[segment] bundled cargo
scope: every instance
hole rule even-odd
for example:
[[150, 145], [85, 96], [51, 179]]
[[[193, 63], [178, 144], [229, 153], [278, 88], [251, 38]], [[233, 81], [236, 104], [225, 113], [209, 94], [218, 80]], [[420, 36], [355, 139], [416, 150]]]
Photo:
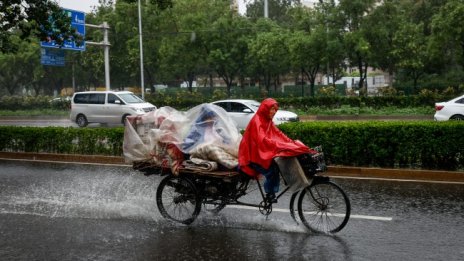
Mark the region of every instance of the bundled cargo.
[[218, 106], [204, 103], [184, 112], [168, 107], [162, 107], [143, 115], [128, 117], [126, 122], [124, 136], [123, 151], [126, 162], [132, 163], [136, 169], [153, 168], [170, 171], [174, 174], [178, 174], [181, 168], [211, 171], [219, 169], [236, 169], [238, 163], [237, 159], [239, 145], [242, 137], [236, 126], [234, 121], [230, 119], [225, 110]]

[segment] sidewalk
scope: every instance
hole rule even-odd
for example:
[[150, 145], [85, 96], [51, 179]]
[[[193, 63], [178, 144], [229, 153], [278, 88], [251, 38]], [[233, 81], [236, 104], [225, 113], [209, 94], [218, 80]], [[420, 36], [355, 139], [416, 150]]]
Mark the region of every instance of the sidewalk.
[[[341, 166], [329, 166], [328, 170], [326, 173], [327, 176], [342, 177], [383, 179], [406, 180], [437, 181], [435, 182], [455, 182], [464, 183], [464, 172], [452, 171], [421, 170], [409, 169], [396, 169], [374, 168], [351, 167]], [[0, 159], [22, 160], [39, 161], [66, 162], [92, 163], [95, 164], [106, 164], [123, 165], [131, 167], [131, 164], [126, 163], [123, 157], [111, 156], [85, 155], [61, 154], [35, 153], [5, 152], [0, 152]]]

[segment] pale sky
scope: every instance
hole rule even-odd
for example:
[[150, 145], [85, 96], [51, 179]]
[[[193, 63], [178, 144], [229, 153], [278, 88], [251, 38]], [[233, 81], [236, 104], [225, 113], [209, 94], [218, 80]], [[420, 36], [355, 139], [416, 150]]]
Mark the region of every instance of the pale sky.
[[[78, 11], [82, 11], [86, 13], [90, 13], [91, 12], [93, 8], [91, 7], [96, 6], [98, 6], [98, 0], [56, 0], [57, 3], [61, 6], [65, 8], [74, 10]], [[246, 7], [245, 1], [250, 1], [248, 0], [238, 0], [239, 8], [239, 13], [244, 13], [245, 11], [245, 5]]]

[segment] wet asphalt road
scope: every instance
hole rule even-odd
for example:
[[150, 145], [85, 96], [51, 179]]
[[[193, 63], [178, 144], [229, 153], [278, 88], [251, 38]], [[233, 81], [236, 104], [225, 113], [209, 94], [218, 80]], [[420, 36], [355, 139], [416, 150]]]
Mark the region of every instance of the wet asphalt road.
[[[335, 179], [349, 195], [352, 203], [352, 216], [346, 228], [335, 235], [319, 235], [308, 233], [305, 228], [292, 220], [288, 212], [288, 199], [281, 199], [268, 220], [256, 210], [225, 208], [218, 216], [202, 213], [192, 225], [186, 226], [172, 223], [161, 217], [154, 202], [156, 188], [161, 178], [157, 176], [146, 177], [127, 167], [28, 162], [0, 160], [0, 260], [463, 260], [464, 254], [464, 184], [452, 184], [367, 180]], [[248, 198], [254, 200], [253, 192]]]

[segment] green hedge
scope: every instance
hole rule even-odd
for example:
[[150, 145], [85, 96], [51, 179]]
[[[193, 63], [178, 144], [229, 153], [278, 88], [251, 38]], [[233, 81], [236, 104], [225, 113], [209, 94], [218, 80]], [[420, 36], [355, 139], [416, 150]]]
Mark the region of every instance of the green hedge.
[[68, 154], [99, 155], [103, 155], [122, 156], [123, 135], [124, 131], [123, 127], [117, 128], [92, 128], [34, 127], [0, 126], [0, 151], [13, 152], [59, 153]]
[[307, 122], [283, 124], [278, 127], [289, 136], [311, 146], [322, 145], [329, 163], [338, 165], [397, 168], [414, 168], [448, 170], [464, 169], [464, 126], [463, 122], [403, 121], [368, 121], [364, 122]]
[[[364, 122], [304, 122], [283, 124], [279, 126], [289, 137], [300, 140], [310, 146], [322, 145], [325, 152], [327, 161], [331, 165], [400, 168], [414, 168], [448, 170], [464, 170], [464, 126], [463, 122], [401, 121], [366, 121]], [[77, 154], [121, 156], [124, 132], [124, 128], [91, 128], [33, 127], [0, 126], [0, 151]]]

